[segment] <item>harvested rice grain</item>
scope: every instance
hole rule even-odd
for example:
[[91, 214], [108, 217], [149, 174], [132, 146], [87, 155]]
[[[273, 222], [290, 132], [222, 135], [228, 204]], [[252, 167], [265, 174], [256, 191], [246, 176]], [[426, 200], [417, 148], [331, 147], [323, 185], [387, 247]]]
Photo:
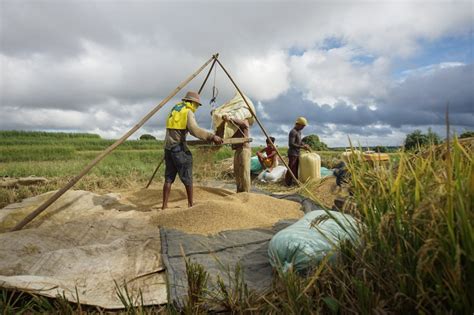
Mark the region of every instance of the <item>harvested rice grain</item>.
[[240, 193], [231, 195], [215, 194], [212, 198], [202, 199], [196, 198], [196, 204], [190, 208], [172, 208], [158, 211], [158, 214], [153, 218], [153, 222], [159, 225], [184, 231], [189, 233], [204, 234], [214, 234], [226, 230], [245, 229], [263, 227], [270, 227], [281, 219], [297, 219], [303, 216], [300, 204], [292, 201], [278, 199], [265, 195], [250, 193]]

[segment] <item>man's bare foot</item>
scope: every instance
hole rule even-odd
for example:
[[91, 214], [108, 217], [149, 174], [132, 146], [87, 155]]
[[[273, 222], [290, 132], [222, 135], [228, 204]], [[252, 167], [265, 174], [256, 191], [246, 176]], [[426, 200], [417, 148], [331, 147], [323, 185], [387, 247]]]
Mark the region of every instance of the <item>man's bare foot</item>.
[[160, 210], [164, 210], [169, 207], [166, 205], [161, 205], [163, 206], [160, 208]]

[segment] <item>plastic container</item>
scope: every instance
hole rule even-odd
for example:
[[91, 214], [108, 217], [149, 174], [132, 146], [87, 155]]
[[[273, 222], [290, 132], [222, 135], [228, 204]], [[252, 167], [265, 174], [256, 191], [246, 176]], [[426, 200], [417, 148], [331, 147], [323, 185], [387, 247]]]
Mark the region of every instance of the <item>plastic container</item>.
[[310, 180], [317, 179], [321, 179], [321, 160], [319, 155], [313, 152], [302, 152], [299, 157], [299, 166], [298, 177], [300, 181], [304, 183]]

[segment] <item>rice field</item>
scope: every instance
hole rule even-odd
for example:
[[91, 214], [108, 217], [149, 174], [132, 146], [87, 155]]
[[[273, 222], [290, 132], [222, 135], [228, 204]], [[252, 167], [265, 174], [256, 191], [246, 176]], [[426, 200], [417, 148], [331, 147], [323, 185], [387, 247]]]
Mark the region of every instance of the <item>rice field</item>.
[[[358, 206], [349, 212], [361, 221], [358, 231], [361, 243], [344, 243], [337, 249], [341, 254], [334, 264], [324, 260], [317, 269], [303, 277], [293, 272], [284, 273], [277, 270], [273, 289], [262, 295], [247, 289], [242, 280], [242, 270], [237, 268], [230, 274], [232, 286], [227, 287], [217, 283], [218, 294], [209, 295], [204, 288], [209, 275], [201, 266], [188, 262], [189, 290], [192, 295], [185, 305], [185, 312], [190, 314], [205, 313], [210, 309], [223, 308], [233, 313], [311, 314], [316, 313], [331, 314], [405, 313], [440, 314], [472, 314], [474, 310], [474, 199], [474, 171], [472, 139], [462, 142], [455, 139], [436, 147], [431, 147], [417, 153], [403, 152], [392, 158], [389, 167], [381, 168], [356, 160], [350, 162], [352, 201]], [[59, 136], [0, 133], [0, 176], [45, 176], [51, 179], [49, 183], [37, 188], [0, 189], [0, 206], [25, 197], [60, 187], [111, 142], [92, 136]], [[162, 142], [136, 140], [129, 142], [101, 162], [91, 173], [77, 184], [77, 188], [95, 191], [126, 185], [146, 182], [162, 157]], [[61, 297], [52, 300], [29, 294], [0, 290], [0, 306], [8, 313], [26, 312], [93, 313], [98, 311], [71, 304]], [[218, 151], [195, 151], [195, 171], [197, 176], [208, 176], [209, 165], [232, 156], [230, 148], [223, 148]], [[174, 306], [147, 308], [130, 306], [133, 302], [127, 292], [117, 291], [124, 304], [126, 314], [176, 314]], [[338, 156], [333, 152], [319, 153], [328, 167]]]

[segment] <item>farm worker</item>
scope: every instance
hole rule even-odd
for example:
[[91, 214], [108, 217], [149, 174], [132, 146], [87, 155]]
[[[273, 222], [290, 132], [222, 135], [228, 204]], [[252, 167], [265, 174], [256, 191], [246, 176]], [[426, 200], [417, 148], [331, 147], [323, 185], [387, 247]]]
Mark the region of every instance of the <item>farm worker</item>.
[[222, 144], [223, 140], [219, 137], [199, 127], [195, 119], [194, 113], [201, 104], [199, 94], [195, 92], [189, 91], [182, 100], [182, 102], [175, 105], [171, 110], [166, 121], [165, 152], [165, 182], [163, 186], [163, 198], [162, 209], [166, 209], [171, 189], [172, 184], [175, 180], [177, 173], [186, 189], [189, 208], [193, 206], [193, 200], [192, 155], [186, 143], [186, 136], [188, 132], [195, 137], [204, 140], [212, 141], [216, 144]]
[[[295, 122], [294, 128], [289, 133], [288, 149], [289, 167], [292, 172], [297, 179], [298, 177], [299, 157], [300, 153], [300, 149], [310, 149], [308, 145], [302, 143], [301, 130], [305, 128], [308, 124], [306, 118], [302, 117], [298, 117]], [[285, 182], [288, 187], [295, 184], [290, 172], [286, 172], [285, 178]]]
[[275, 138], [270, 136], [268, 140], [268, 137], [266, 141], [267, 146], [261, 150], [257, 152], [257, 156], [259, 161], [262, 166], [263, 169], [267, 169], [271, 172], [278, 164], [277, 156], [277, 152], [276, 149], [271, 143], [275, 144]]
[[[249, 192], [251, 185], [250, 167], [251, 151], [250, 144], [247, 142], [242, 144], [233, 144], [231, 149], [235, 150], [234, 157], [234, 175], [236, 182], [237, 192]], [[233, 118], [227, 115], [223, 115], [222, 119], [226, 122], [232, 123], [239, 128], [231, 138], [248, 138], [249, 136], [250, 122], [246, 119], [239, 119]]]

